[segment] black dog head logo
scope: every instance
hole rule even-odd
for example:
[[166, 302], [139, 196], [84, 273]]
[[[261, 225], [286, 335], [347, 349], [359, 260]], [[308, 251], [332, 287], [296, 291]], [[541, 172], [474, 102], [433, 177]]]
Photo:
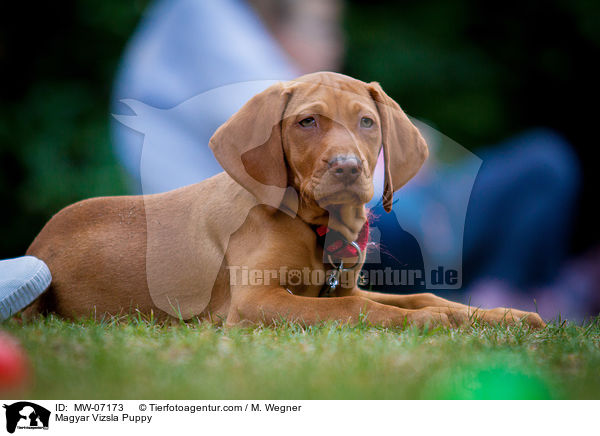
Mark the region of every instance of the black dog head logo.
[[2, 406], [6, 409], [6, 428], [9, 433], [14, 433], [17, 426], [21, 427], [38, 428], [48, 428], [50, 416], [51, 412], [43, 407], [31, 402], [22, 401], [7, 405]]

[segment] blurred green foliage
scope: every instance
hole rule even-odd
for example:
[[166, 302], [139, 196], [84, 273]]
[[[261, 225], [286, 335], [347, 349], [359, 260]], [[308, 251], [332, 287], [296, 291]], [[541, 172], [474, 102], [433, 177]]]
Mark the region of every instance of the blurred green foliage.
[[[600, 3], [586, 0], [534, 2], [478, 2], [474, 0], [393, 2], [349, 0], [344, 23], [347, 39], [346, 73], [367, 81], [378, 80], [410, 115], [423, 119], [467, 148], [493, 143], [529, 126], [544, 125], [563, 133], [575, 146], [583, 162], [585, 178], [593, 180], [591, 141], [596, 111], [581, 110], [581, 99], [595, 96], [600, 69], [592, 62], [598, 57], [600, 44]], [[0, 73], [2, 77], [0, 116], [0, 192], [2, 240], [0, 258], [21, 255], [49, 217], [64, 206], [85, 197], [126, 193], [125, 177], [112, 154], [109, 132], [109, 100], [113, 78], [122, 50], [149, 2], [145, 0], [100, 2], [67, 0], [58, 4], [12, 2], [4, 6], [0, 19]], [[597, 213], [589, 210], [579, 218], [579, 229], [595, 228]], [[583, 197], [595, 195], [589, 182]]]
[[582, 97], [599, 90], [596, 78], [600, 71], [593, 61], [600, 53], [600, 3], [586, 0], [536, 2], [507, 0], [500, 2], [484, 2], [472, 0], [445, 0], [385, 2], [379, 1], [370, 2], [355, 0], [349, 3], [345, 25], [348, 30], [346, 73], [366, 81], [376, 80], [395, 98], [410, 115], [423, 119], [469, 149], [499, 141], [518, 131], [537, 125], [550, 127], [562, 133], [577, 147], [588, 138], [589, 131], [581, 124], [587, 120], [595, 124], [596, 111], [582, 111]]
[[66, 205], [87, 197], [126, 193], [125, 176], [112, 154], [109, 131], [109, 101], [113, 76], [123, 49], [146, 6], [146, 1], [121, 2], [117, 0], [108, 0], [103, 2], [71, 1], [59, 3], [11, 4], [2, 14], [0, 32], [0, 57], [3, 85], [0, 112], [0, 189], [2, 241], [0, 245], [0, 258], [22, 255], [32, 240], [48, 218]]

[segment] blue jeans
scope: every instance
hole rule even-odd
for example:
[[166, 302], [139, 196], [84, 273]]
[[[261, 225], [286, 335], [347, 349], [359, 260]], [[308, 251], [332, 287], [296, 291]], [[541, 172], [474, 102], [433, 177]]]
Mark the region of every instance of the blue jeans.
[[[580, 180], [579, 166], [570, 146], [563, 138], [546, 129], [534, 129], [526, 132], [494, 147], [484, 149], [477, 153], [483, 162], [472, 190], [466, 217], [463, 241], [463, 288], [481, 279], [496, 279], [518, 288], [523, 288], [545, 284], [553, 280], [566, 255], [570, 233], [570, 224]], [[387, 214], [380, 205], [373, 209], [377, 226], [381, 231], [381, 267], [423, 269], [423, 260], [420, 246], [415, 238], [401, 228], [394, 214]], [[424, 290], [426, 285], [402, 286], [380, 285], [370, 289], [386, 292], [410, 292]]]

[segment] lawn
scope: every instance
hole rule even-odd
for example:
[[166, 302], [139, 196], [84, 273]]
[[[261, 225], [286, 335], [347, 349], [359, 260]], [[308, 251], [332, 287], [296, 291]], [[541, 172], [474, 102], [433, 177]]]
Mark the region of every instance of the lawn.
[[417, 399], [506, 399], [579, 399], [600, 398], [600, 318], [583, 326], [556, 322], [539, 331], [518, 327], [476, 325], [461, 329], [435, 329], [422, 332], [413, 329], [395, 330], [375, 328], [364, 323], [356, 327], [340, 326], [333, 324], [307, 328], [294, 324], [266, 327], [226, 329], [198, 323], [164, 325], [134, 317], [101, 322], [85, 321], [75, 323], [49, 317], [26, 323], [13, 319], [0, 324], [0, 329], [18, 338], [29, 355], [34, 377], [25, 391], [0, 394], [4, 396], [37, 399]]

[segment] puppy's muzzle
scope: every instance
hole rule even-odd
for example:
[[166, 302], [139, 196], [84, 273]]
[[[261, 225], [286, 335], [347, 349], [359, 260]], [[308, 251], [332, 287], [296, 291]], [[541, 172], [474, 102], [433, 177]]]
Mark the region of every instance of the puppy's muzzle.
[[329, 170], [335, 178], [341, 183], [345, 185], [350, 185], [354, 183], [362, 173], [362, 163], [355, 155], [338, 155], [328, 161]]

